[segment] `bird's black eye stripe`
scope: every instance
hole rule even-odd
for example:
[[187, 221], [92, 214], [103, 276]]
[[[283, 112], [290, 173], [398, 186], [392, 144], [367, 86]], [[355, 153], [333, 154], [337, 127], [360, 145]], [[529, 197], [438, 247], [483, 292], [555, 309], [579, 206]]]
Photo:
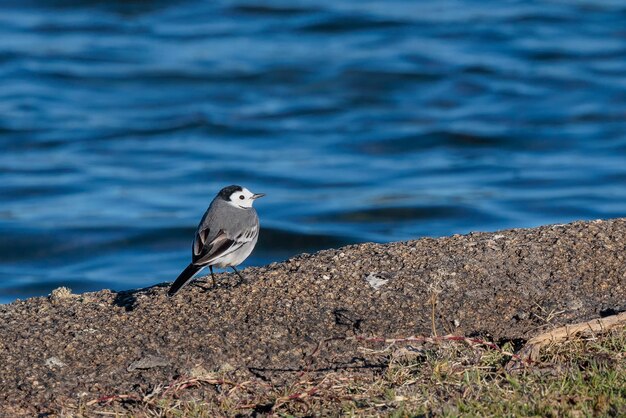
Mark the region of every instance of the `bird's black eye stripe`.
[[242, 195], [239, 196], [240, 200], [244, 200], [244, 196]]

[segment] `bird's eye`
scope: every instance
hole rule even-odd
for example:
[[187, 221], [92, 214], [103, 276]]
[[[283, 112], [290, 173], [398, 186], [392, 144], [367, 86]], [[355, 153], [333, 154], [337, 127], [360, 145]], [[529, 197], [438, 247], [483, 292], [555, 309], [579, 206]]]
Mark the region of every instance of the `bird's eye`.
[[244, 198], [244, 195], [241, 195], [239, 196], [240, 200], [244, 200], [245, 196]]

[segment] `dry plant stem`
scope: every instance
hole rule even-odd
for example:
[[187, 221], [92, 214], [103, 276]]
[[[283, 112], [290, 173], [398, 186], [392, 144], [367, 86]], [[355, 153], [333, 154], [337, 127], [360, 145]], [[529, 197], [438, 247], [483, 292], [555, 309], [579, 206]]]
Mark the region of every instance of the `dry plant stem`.
[[310, 370], [310, 365], [312, 364], [313, 358], [319, 351], [324, 344], [333, 341], [341, 340], [346, 341], [356, 341], [368, 343], [383, 343], [388, 346], [384, 349], [377, 352], [386, 352], [398, 343], [408, 343], [413, 342], [430, 343], [434, 344], [446, 341], [453, 342], [459, 342], [467, 344], [471, 346], [476, 345], [483, 346], [501, 353], [512, 358], [527, 363], [531, 361], [522, 359], [516, 354], [503, 350], [495, 344], [491, 342], [479, 339], [453, 335], [439, 336], [432, 337], [420, 336], [415, 336], [395, 338], [356, 336], [352, 337], [333, 337], [320, 341], [316, 346], [312, 353], [308, 356], [307, 367], [301, 374], [302, 375]]
[[[333, 337], [320, 341], [306, 360], [305, 366], [300, 373], [301, 378], [307, 373], [311, 371], [314, 357], [319, 353], [324, 344], [333, 341], [352, 341], [364, 343], [382, 343], [386, 346], [380, 350], [369, 350], [360, 348], [371, 353], [381, 354], [390, 351], [394, 346], [404, 343], [422, 343], [439, 344], [443, 342], [452, 342], [466, 344], [470, 346], [479, 346], [496, 351], [511, 358], [505, 368], [509, 372], [517, 370], [538, 361], [540, 349], [550, 344], [563, 342], [574, 338], [580, 333], [603, 333], [617, 327], [626, 325], [626, 312], [617, 315], [576, 324], [563, 326], [537, 336], [529, 340], [523, 349], [517, 354], [504, 350], [492, 342], [479, 339], [454, 335], [436, 336], [414, 336], [394, 338], [359, 336], [343, 337]], [[207, 377], [190, 377], [182, 376], [168, 384], [154, 389], [151, 393], [142, 396], [131, 394], [125, 394], [106, 396], [90, 401], [85, 405], [106, 404], [122, 401], [129, 401], [149, 405], [155, 404], [155, 398], [177, 396], [179, 392], [193, 386], [210, 385], [227, 385], [231, 387], [227, 394], [231, 394], [253, 383], [249, 380], [238, 384], [232, 381]], [[307, 400], [323, 397], [323, 387], [329, 376], [325, 376], [322, 380], [318, 382], [304, 378], [297, 383], [300, 389], [290, 394], [278, 397], [273, 401], [272, 412], [274, 413], [285, 404], [296, 402], [304, 404], [308, 410], [310, 406]], [[257, 408], [258, 403], [239, 403], [236, 408], [241, 409]], [[336, 399], [344, 398], [353, 400], [359, 397], [344, 396]]]
[[150, 393], [142, 397], [135, 395], [128, 395], [128, 394], [104, 396], [89, 402], [85, 405], [90, 406], [99, 403], [110, 403], [116, 401], [128, 400], [145, 403], [150, 403], [152, 398], [156, 395], [163, 397], [171, 394], [176, 395], [181, 390], [194, 386], [203, 384], [218, 385], [230, 385], [234, 387], [238, 386], [233, 382], [225, 380], [199, 377], [197, 378], [189, 378], [181, 377], [164, 387], [157, 388]]
[[305, 400], [305, 398], [315, 395], [318, 391], [318, 385], [310, 389], [305, 391], [292, 394], [288, 396], [282, 397], [277, 399], [272, 409], [274, 411], [286, 403], [292, 401], [299, 401], [305, 403], [308, 408], [308, 404]]
[[98, 403], [110, 403], [115, 401], [126, 400], [131, 400], [135, 401], [140, 402], [142, 399], [135, 395], [111, 395], [109, 396], [104, 396], [94, 400], [87, 402], [86, 406], [91, 406]]
[[553, 343], [559, 343], [570, 339], [583, 332], [600, 333], [605, 332], [611, 329], [622, 325], [626, 325], [626, 311], [617, 315], [613, 315], [605, 318], [601, 318], [581, 323], [560, 327], [534, 337], [529, 340], [519, 354], [519, 358], [526, 361], [534, 361], [538, 358], [541, 348]]
[[[198, 405], [213, 408], [225, 407], [224, 416], [233, 416], [236, 411], [246, 415], [246, 410], [266, 410], [269, 417], [295, 414], [302, 417], [324, 406], [337, 413], [347, 407], [359, 414], [380, 413], [405, 408], [399, 403], [408, 399], [414, 402], [409, 408], [419, 408], [420, 390], [419, 385], [426, 384], [432, 380], [416, 378], [403, 374], [400, 381], [395, 374], [381, 386], [380, 380], [369, 386], [360, 386], [354, 376], [339, 376], [332, 373], [324, 374], [322, 380], [319, 375], [307, 376], [307, 372], [320, 370], [311, 370], [311, 364], [327, 342], [340, 340], [382, 346], [380, 350], [359, 349], [371, 354], [390, 353], [401, 344], [416, 342], [441, 345], [438, 349], [456, 356], [458, 351], [454, 344], [458, 343], [469, 346], [470, 350], [482, 353], [491, 350], [501, 354], [494, 357], [488, 356], [488, 363], [479, 362], [470, 364], [466, 369], [494, 379], [491, 389], [487, 387], [478, 390], [494, 390], [502, 396], [505, 392], [520, 395], [519, 390], [512, 386], [508, 390], [498, 387], [512, 377], [498, 366], [495, 378], [493, 373], [494, 359], [499, 364], [508, 357], [512, 360], [505, 366], [508, 371], [510, 364], [531, 363], [529, 359], [510, 353], [491, 342], [479, 339], [453, 335], [439, 336], [413, 336], [397, 338], [358, 336], [330, 338], [320, 341], [305, 361], [305, 367], [296, 381], [285, 386], [253, 381], [237, 383], [209, 374], [197, 377], [182, 376], [165, 385], [160, 385], [148, 393], [106, 396], [86, 403], [88, 407], [99, 403], [103, 406], [118, 402], [130, 404], [129, 409], [151, 412], [155, 416], [164, 416], [172, 411], [197, 411]], [[528, 342], [557, 342], [570, 339], [585, 331], [600, 334], [626, 323], [626, 313], [615, 316], [560, 328], [534, 338]], [[178, 402], [179, 392], [191, 388], [206, 385], [230, 386], [229, 390], [223, 391], [207, 404], [202, 401], [192, 401], [188, 410], [185, 401]], [[464, 400], [475, 398], [477, 388], [473, 385], [465, 387], [461, 398], [454, 401], [469, 407]], [[442, 387], [463, 389], [463, 385], [457, 378], [440, 380]], [[414, 397], [405, 398], [405, 394], [393, 392], [411, 385], [418, 383]], [[414, 364], [393, 365], [390, 360], [390, 370], [406, 374], [407, 368], [413, 368]], [[618, 352], [618, 345], [610, 349], [616, 358], [623, 358]], [[591, 385], [591, 396], [604, 388]], [[546, 364], [546, 357], [540, 357], [534, 364]], [[482, 407], [475, 406], [477, 416], [482, 416]], [[530, 373], [530, 382], [544, 384], [533, 379], [534, 374]], [[536, 410], [539, 416], [544, 416], [541, 408]], [[429, 365], [436, 368], [438, 362], [430, 362]], [[353, 406], [341, 404], [345, 401], [352, 402]], [[428, 409], [428, 399], [421, 407]], [[534, 386], [535, 393], [538, 389], [544, 390], [541, 386]], [[502, 416], [501, 408], [495, 416]], [[488, 369], [487, 374], [482, 374], [482, 369]], [[424, 376], [429, 374], [427, 366]], [[453, 344], [441, 344], [448, 341]]]
[[436, 305], [437, 301], [435, 292], [433, 292], [431, 296], [431, 313], [432, 331], [434, 336], [437, 337], [437, 334], [435, 321]]
[[368, 337], [358, 336], [346, 339], [352, 339], [357, 341], [370, 342], [381, 342], [389, 345], [390, 347], [398, 343], [415, 342], [439, 343], [443, 341], [463, 342], [469, 345], [480, 345], [502, 353], [513, 358], [517, 357], [517, 355], [503, 350], [494, 343], [478, 339], [452, 335], [447, 335], [445, 336], [438, 337], [412, 336], [410, 337], [396, 338]]

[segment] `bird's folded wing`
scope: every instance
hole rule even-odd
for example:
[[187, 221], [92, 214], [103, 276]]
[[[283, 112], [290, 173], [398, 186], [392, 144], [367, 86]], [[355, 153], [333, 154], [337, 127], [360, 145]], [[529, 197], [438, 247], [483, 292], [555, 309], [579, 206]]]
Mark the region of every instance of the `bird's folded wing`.
[[248, 231], [243, 232], [236, 237], [232, 238], [223, 230], [220, 230], [216, 236], [207, 244], [206, 239], [208, 235], [208, 230], [199, 231], [194, 242], [194, 251], [193, 264], [200, 265], [210, 265], [217, 259], [236, 251], [248, 242], [252, 241], [258, 232], [258, 228], [254, 227]]
[[204, 228], [206, 229], [201, 229], [196, 233], [192, 248], [193, 258], [194, 261], [204, 253], [205, 249], [205, 244], [210, 232], [210, 228]]

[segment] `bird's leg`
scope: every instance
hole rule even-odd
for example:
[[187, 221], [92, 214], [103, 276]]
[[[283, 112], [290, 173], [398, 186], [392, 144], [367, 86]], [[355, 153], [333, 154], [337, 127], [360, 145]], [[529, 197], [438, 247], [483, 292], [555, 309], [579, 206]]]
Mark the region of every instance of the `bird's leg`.
[[239, 277], [241, 279], [239, 283], [237, 284], [242, 284], [240, 283], [245, 282], [245, 279], [240, 273], [234, 266], [231, 266], [231, 267], [234, 271]]
[[209, 266], [212, 280], [212, 287], [213, 289], [216, 285], [216, 283], [213, 271], [212, 265]]

